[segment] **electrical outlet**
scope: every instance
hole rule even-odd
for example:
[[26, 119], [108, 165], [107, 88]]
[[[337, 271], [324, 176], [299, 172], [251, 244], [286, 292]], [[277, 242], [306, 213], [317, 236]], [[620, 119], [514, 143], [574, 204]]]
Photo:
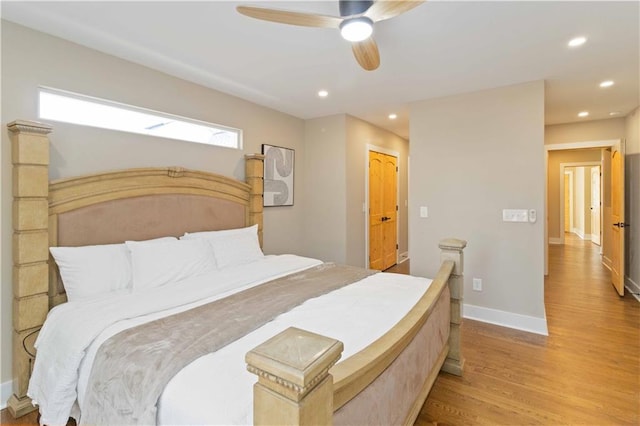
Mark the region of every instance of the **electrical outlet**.
[[482, 291], [482, 279], [478, 278], [473, 278], [473, 290], [476, 291]]

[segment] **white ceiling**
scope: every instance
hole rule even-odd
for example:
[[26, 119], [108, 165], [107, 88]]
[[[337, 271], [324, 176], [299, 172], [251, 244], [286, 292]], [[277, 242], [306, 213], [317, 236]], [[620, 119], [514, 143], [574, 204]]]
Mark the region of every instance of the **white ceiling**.
[[[238, 14], [234, 9], [239, 3], [308, 12], [338, 15], [337, 1], [147, 2], [6, 2], [2, 1], [2, 18], [285, 112], [304, 119], [340, 113], [351, 114], [405, 137], [409, 136], [408, 115], [410, 102], [542, 79], [546, 80], [545, 121], [550, 124], [580, 121], [576, 113], [585, 110], [591, 112], [587, 120], [610, 118], [610, 111], [619, 111], [622, 117], [639, 105], [640, 2], [523, 2], [477, 2], [429, 1], [402, 15], [375, 25], [374, 36], [380, 49], [381, 65], [376, 71], [366, 72], [358, 66], [346, 41], [342, 40], [337, 30], [299, 27], [255, 20]], [[581, 48], [568, 49], [567, 40], [582, 34], [589, 39]], [[598, 88], [598, 83], [610, 78], [617, 84], [607, 89]], [[319, 89], [329, 90], [330, 96], [321, 100], [316, 94]], [[400, 115], [394, 122], [386, 117], [392, 111]]]

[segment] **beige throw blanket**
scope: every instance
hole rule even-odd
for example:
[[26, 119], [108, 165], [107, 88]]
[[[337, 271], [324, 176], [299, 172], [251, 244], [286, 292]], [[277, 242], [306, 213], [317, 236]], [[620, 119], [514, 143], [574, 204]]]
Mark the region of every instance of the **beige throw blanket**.
[[91, 425], [110, 425], [155, 424], [157, 400], [170, 379], [184, 367], [196, 359], [208, 353], [213, 352], [247, 334], [305, 301], [358, 281], [376, 272], [353, 267], [330, 264], [323, 264], [316, 267], [275, 280], [193, 309], [132, 328], [116, 334], [102, 344], [96, 356], [90, 376], [80, 423]]

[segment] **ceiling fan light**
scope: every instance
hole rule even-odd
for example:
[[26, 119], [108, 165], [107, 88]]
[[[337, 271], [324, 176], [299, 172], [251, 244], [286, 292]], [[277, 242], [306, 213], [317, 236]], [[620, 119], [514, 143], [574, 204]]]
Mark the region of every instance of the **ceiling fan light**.
[[357, 42], [362, 41], [370, 37], [373, 31], [373, 21], [366, 17], [356, 17], [358, 18], [345, 19], [340, 25], [341, 34], [344, 39], [351, 42]]

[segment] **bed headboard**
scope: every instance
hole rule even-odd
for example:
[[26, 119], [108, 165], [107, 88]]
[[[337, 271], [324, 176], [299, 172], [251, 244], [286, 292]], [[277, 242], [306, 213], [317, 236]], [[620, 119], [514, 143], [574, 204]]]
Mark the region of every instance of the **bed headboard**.
[[14, 121], [8, 125], [12, 142], [13, 184], [13, 264], [13, 324], [14, 328], [13, 351], [13, 394], [8, 403], [11, 413], [18, 416], [32, 410], [31, 402], [26, 394], [33, 356], [33, 341], [50, 308], [67, 300], [55, 262], [50, 258], [48, 248], [52, 246], [74, 246], [119, 243], [129, 240], [141, 240], [170, 235], [179, 236], [187, 232], [235, 228], [257, 224], [261, 245], [263, 232], [263, 156], [258, 154], [245, 156], [246, 182], [207, 172], [190, 170], [180, 167], [144, 168], [100, 173], [49, 182], [49, 134], [53, 128], [45, 124], [27, 121]]

